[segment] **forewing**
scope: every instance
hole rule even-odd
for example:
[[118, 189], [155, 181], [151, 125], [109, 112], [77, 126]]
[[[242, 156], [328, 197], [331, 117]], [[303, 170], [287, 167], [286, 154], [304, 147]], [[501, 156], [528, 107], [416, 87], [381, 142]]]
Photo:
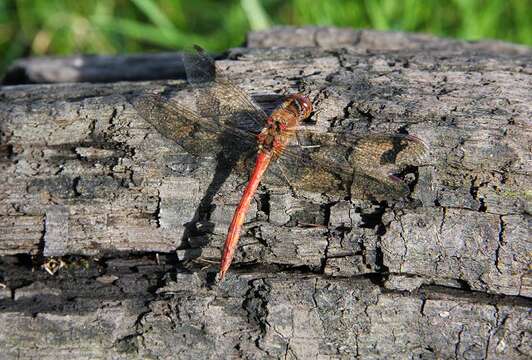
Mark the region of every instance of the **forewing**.
[[220, 151], [228, 148], [232, 144], [238, 144], [231, 149], [236, 152], [240, 147], [243, 151], [255, 145], [255, 135], [247, 131], [221, 123], [214, 119], [200, 115], [191, 109], [176, 102], [165, 98], [159, 95], [150, 93], [129, 96], [128, 100], [140, 116], [153, 126], [163, 136], [178, 143], [189, 153], [199, 156], [214, 156]]
[[212, 117], [218, 117], [221, 122], [230, 122], [235, 126], [258, 132], [264, 126], [267, 116], [263, 110], [253, 102], [253, 100], [239, 87], [232, 82], [229, 78], [216, 68], [214, 60], [206, 54], [202, 48], [195, 46], [195, 52], [185, 53], [183, 56], [183, 61], [188, 82], [196, 88], [197, 95], [196, 100], [196, 104], [198, 112], [201, 116]]
[[204, 84], [214, 82], [216, 77], [216, 69], [214, 60], [206, 54], [202, 48], [198, 46], [194, 46], [194, 52], [184, 52], [182, 56], [187, 80], [191, 84]]
[[400, 198], [406, 196], [410, 190], [406, 184], [393, 175], [401, 170], [407, 165], [417, 165], [427, 151], [426, 145], [418, 138], [407, 135], [384, 135], [380, 134], [361, 137], [351, 136], [345, 134], [301, 132], [298, 137], [298, 144], [293, 144], [286, 149], [279, 161], [278, 169], [272, 171], [272, 178], [284, 178], [294, 187], [316, 192], [351, 194], [355, 198], [366, 198], [379, 200]]

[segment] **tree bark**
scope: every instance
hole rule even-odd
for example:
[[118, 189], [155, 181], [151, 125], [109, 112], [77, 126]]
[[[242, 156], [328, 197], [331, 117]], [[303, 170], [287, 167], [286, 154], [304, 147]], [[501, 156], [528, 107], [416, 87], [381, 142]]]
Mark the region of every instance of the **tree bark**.
[[[416, 135], [429, 145], [429, 155], [402, 174], [413, 189], [408, 198], [393, 202], [371, 202], [264, 185], [256, 197], [233, 264], [224, 282], [216, 282], [215, 276], [226, 231], [246, 180], [228, 167], [227, 156], [196, 157], [160, 135], [135, 112], [124, 96], [131, 91], [165, 90], [185, 97], [185, 80], [135, 81], [183, 75], [179, 61], [166, 54], [157, 69], [148, 54], [139, 74], [123, 68], [129, 57], [105, 58], [109, 78], [98, 72], [99, 58], [83, 62], [77, 71], [88, 76], [64, 75], [60, 69], [73, 59], [30, 59], [13, 66], [26, 82], [52, 83], [4, 86], [0, 91], [0, 319], [0, 350], [5, 358], [266, 358], [336, 359], [361, 358], [528, 358], [532, 357], [530, 309], [532, 293], [530, 225], [531, 187], [532, 51], [525, 47], [498, 42], [469, 43], [420, 35], [330, 28], [278, 29], [248, 34], [247, 47], [231, 50], [216, 63], [267, 110], [283, 92], [305, 92], [313, 100], [315, 129], [343, 129], [357, 135], [400, 132]], [[65, 79], [106, 84], [61, 83]]]

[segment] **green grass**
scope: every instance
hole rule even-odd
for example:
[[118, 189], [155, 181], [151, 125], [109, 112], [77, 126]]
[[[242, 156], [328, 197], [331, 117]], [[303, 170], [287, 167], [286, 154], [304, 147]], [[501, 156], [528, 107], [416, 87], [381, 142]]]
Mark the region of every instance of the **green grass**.
[[206, 0], [20, 0], [0, 0], [0, 75], [15, 58], [33, 55], [87, 53], [107, 54], [181, 49], [197, 42], [211, 51], [217, 51], [242, 44], [248, 31], [264, 29], [276, 25], [329, 25], [358, 28], [388, 29], [431, 33], [436, 35], [473, 40], [491, 38], [532, 45], [532, 0], [288, 0], [230, 0], [226, 1]]

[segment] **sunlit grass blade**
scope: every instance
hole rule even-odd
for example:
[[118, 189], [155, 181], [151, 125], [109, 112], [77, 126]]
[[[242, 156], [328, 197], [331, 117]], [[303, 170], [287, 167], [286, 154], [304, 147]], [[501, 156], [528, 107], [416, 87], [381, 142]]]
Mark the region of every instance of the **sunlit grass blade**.
[[390, 28], [390, 23], [381, 2], [376, 0], [365, 0], [365, 5], [367, 9], [367, 13], [372, 27], [379, 30], [385, 30]]
[[241, 5], [245, 13], [249, 23], [252, 30], [263, 30], [269, 28], [271, 24], [270, 20], [264, 9], [258, 0], [241, 0]]
[[146, 17], [150, 19], [152, 23], [156, 25], [160, 29], [170, 29], [175, 30], [175, 26], [173, 24], [155, 3], [151, 0], [132, 0], [133, 3], [143, 12]]

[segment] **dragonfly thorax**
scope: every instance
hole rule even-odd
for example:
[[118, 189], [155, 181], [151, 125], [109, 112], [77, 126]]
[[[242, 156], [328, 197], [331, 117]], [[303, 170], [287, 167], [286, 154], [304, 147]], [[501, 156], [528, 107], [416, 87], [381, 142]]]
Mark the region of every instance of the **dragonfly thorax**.
[[309, 100], [302, 95], [296, 94], [287, 97], [283, 102], [271, 115], [266, 121], [266, 125], [258, 136], [259, 150], [273, 152], [276, 157], [280, 156], [282, 152], [295, 132], [300, 122], [309, 116], [312, 110], [312, 106]]
[[273, 152], [276, 157], [280, 156], [286, 145], [294, 132], [287, 123], [285, 118], [277, 116], [280, 112], [276, 111], [268, 118], [267, 124], [257, 136], [260, 151]]

